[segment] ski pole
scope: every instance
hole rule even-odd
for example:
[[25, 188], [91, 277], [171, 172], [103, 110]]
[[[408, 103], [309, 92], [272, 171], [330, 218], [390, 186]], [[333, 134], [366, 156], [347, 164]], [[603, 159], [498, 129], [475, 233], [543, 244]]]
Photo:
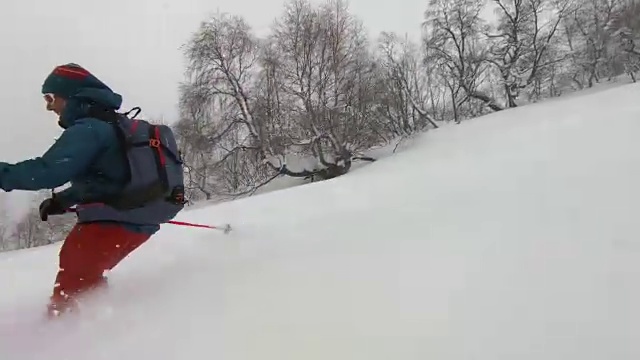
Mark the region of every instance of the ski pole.
[[[220, 226], [213, 225], [209, 225], [193, 223], [180, 221], [175, 221], [171, 220], [173, 221], [168, 221], [169, 224], [180, 226], [192, 227], [209, 229], [214, 230], [221, 230], [224, 234], [228, 234], [232, 229], [230, 224], [219, 225]], [[65, 210], [68, 213], [77, 213], [77, 208], [69, 208]]]
[[231, 227], [230, 224], [226, 224], [221, 226], [208, 225], [191, 223], [187, 222], [177, 221], [169, 221], [168, 223], [180, 226], [184, 226], [202, 228], [210, 229], [215, 230], [220, 230], [227, 234], [231, 231]]

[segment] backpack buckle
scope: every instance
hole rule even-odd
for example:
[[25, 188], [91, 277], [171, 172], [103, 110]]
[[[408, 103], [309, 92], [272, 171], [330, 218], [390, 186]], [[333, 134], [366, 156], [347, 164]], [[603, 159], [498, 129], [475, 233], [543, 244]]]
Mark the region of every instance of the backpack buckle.
[[176, 205], [185, 205], [187, 202], [185, 198], [184, 187], [180, 186], [177, 186], [173, 188], [171, 193], [167, 200], [171, 203], [175, 204]]
[[161, 143], [160, 140], [156, 139], [150, 139], [149, 142], [149, 146], [153, 148], [160, 148]]

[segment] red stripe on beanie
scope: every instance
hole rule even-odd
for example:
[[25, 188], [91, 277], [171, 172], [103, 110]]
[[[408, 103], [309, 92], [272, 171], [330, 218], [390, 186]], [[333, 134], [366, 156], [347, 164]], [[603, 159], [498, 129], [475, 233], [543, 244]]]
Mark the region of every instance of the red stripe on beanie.
[[84, 69], [79, 67], [69, 67], [62, 65], [64, 66], [59, 66], [54, 69], [53, 74], [64, 77], [75, 79], [83, 79], [90, 75], [90, 73]]

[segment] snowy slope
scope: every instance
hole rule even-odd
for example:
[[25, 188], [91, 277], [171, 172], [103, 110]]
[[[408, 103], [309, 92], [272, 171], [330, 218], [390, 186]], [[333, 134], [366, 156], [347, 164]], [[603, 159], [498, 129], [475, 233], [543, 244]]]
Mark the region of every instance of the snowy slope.
[[168, 226], [111, 274], [112, 289], [94, 305], [105, 311], [82, 323], [60, 323], [27, 336], [28, 324], [8, 326], [12, 320], [37, 316], [49, 293], [55, 271], [57, 246], [0, 254], [0, 359], [153, 359], [278, 359], [373, 359], [585, 360], [598, 359], [635, 360], [640, 358], [640, 189], [640, 85], [630, 85], [592, 94], [523, 107], [431, 132], [417, 140], [413, 147], [334, 180], [307, 185], [184, 213], [184, 220], [211, 223], [231, 222], [236, 230], [227, 236], [210, 231]]

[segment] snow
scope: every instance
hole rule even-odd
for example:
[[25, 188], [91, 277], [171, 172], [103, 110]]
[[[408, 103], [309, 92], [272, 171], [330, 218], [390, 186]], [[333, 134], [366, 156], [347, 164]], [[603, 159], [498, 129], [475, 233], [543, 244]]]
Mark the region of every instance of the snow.
[[88, 304], [86, 319], [36, 326], [55, 275], [58, 245], [0, 254], [0, 359], [226, 359], [367, 359], [436, 359], [545, 360], [638, 359], [640, 355], [640, 246], [637, 216], [640, 212], [640, 109], [638, 85], [627, 85], [589, 94], [530, 105], [430, 131], [396, 153], [341, 177], [184, 212], [179, 220], [214, 224], [230, 222], [235, 229], [229, 234], [169, 225], [110, 274], [111, 290]]

